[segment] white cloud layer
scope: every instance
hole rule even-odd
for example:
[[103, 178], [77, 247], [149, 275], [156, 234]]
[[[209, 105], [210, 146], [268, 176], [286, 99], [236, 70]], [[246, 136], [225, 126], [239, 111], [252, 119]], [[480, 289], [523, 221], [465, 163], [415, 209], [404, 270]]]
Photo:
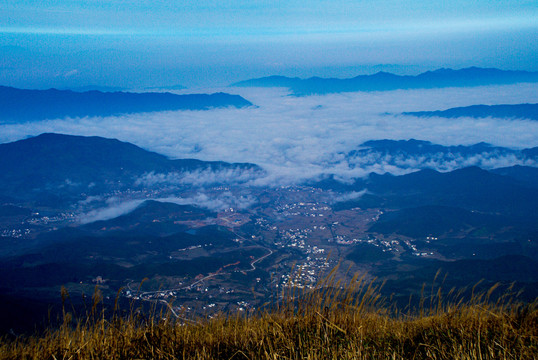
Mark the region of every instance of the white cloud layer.
[[[161, 153], [173, 158], [190, 158], [255, 163], [263, 167], [268, 173], [267, 177], [251, 181], [255, 184], [288, 183], [332, 173], [344, 179], [365, 175], [371, 171], [402, 173], [424, 165], [419, 159], [406, 159], [404, 165], [378, 158], [375, 163], [352, 167], [343, 156], [365, 141], [375, 139], [420, 139], [443, 145], [469, 145], [484, 141], [499, 146], [522, 148], [538, 146], [538, 121], [520, 120], [459, 118], [455, 119], [425, 118], [397, 115], [404, 111], [441, 110], [453, 107], [486, 104], [538, 103], [538, 84], [518, 84], [514, 85], [461, 88], [406, 90], [366, 93], [362, 92], [303, 97], [288, 96], [284, 89], [253, 89], [245, 88], [211, 89], [206, 92], [223, 91], [240, 94], [258, 106], [244, 109], [218, 109], [207, 111], [173, 111], [100, 118], [63, 119], [32, 123], [0, 126], [0, 142], [9, 142], [45, 132], [52, 132], [81, 135], [96, 135], [131, 142], [143, 148]], [[210, 182], [218, 176], [249, 182], [249, 174], [216, 174], [201, 173], [188, 176], [149, 174], [140, 182]], [[430, 166], [443, 170], [474, 164], [481, 164], [488, 167], [508, 166], [518, 159], [490, 157], [486, 159], [456, 159], [450, 164], [432, 161]]]

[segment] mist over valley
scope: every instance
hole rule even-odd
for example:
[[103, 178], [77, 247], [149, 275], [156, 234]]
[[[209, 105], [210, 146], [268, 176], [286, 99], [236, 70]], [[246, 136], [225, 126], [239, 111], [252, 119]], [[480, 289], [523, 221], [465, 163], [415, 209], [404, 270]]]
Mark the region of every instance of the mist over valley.
[[[438, 86], [380, 89], [295, 95], [293, 88], [271, 87], [235, 87], [203, 89], [177, 89], [148, 93], [82, 91], [78, 93], [51, 91], [39, 92], [29, 97], [18, 91], [20, 104], [30, 103], [46, 93], [48, 105], [75, 109], [82, 100], [91, 112], [65, 112], [15, 120], [18, 110], [14, 107], [11, 120], [0, 124], [0, 274], [5, 280], [0, 287], [0, 301], [42, 314], [47, 305], [58, 304], [61, 286], [68, 289], [75, 309], [84, 307], [83, 297], [98, 286], [108, 304], [118, 295], [120, 301], [168, 307], [187, 316], [254, 311], [289, 285], [311, 290], [330, 270], [340, 264], [343, 279], [353, 272], [386, 284], [383, 293], [404, 305], [441, 271], [447, 287], [464, 287], [482, 280], [481, 290], [498, 282], [503, 289], [513, 282], [525, 302], [536, 298], [538, 251], [538, 128], [534, 104], [538, 103], [538, 85], [532, 80], [514, 83], [493, 79], [485, 84], [443, 83]], [[146, 94], [176, 96], [191, 105], [181, 109], [139, 107]], [[18, 323], [6, 313], [2, 331], [24, 331], [37, 322], [32, 315]], [[240, 99], [240, 104], [192, 105], [191, 99], [203, 97], [216, 94], [225, 99]], [[97, 95], [114, 103], [121, 97], [122, 111], [107, 115], [91, 97]]]

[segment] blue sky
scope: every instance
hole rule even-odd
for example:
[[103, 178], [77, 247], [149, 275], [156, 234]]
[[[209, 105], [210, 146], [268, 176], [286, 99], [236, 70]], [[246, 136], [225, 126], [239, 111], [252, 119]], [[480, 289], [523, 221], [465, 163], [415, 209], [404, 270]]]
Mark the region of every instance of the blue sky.
[[439, 67], [487, 66], [508, 69], [538, 70], [538, 3], [534, 1], [460, 1], [397, 1], [393, 0], [361, 1], [338, 0], [326, 1], [198, 1], [70, 0], [14, 1], [0, 0], [0, 84], [24, 87], [72, 87], [92, 84], [133, 88], [182, 84], [189, 86], [218, 86], [248, 78], [277, 74], [306, 77], [315, 75], [344, 77], [384, 70], [400, 73], [415, 73]]

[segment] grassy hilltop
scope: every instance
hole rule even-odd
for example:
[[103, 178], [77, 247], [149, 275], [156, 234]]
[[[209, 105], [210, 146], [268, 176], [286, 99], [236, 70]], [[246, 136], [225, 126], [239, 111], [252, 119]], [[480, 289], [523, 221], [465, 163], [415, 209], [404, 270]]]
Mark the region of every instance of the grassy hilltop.
[[344, 285], [336, 281], [333, 273], [318, 285], [317, 291], [307, 293], [299, 289], [287, 288], [281, 295], [287, 300], [276, 302], [265, 310], [249, 314], [235, 314], [192, 320], [182, 318], [180, 314], [157, 312], [145, 315], [132, 308], [129, 317], [104, 317], [98, 291], [94, 296], [93, 307], [81, 321], [73, 321], [70, 313], [64, 313], [63, 325], [39, 335], [11, 339], [5, 338], [0, 345], [0, 359], [535, 359], [538, 353], [538, 303], [522, 304], [512, 301], [513, 294], [506, 294], [493, 301], [491, 295], [498, 290], [496, 286], [463, 302], [459, 293], [452, 291], [443, 296], [441, 289], [428, 289], [422, 299], [418, 308], [401, 311], [390, 305], [390, 301], [381, 298], [376, 287], [356, 278]]

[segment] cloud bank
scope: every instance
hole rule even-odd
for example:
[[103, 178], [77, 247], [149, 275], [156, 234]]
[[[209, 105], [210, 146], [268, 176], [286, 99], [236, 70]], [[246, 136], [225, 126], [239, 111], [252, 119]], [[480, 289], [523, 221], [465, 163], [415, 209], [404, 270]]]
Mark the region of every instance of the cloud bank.
[[28, 124], [2, 125], [0, 133], [0, 142], [7, 142], [46, 132], [82, 135], [96, 135], [131, 142], [143, 148], [175, 158], [190, 158], [255, 163], [267, 170], [267, 176], [251, 178], [252, 174], [215, 174], [203, 173], [186, 175], [168, 174], [148, 174], [138, 181], [148, 184], [160, 182], [181, 183], [209, 183], [218, 177], [255, 185], [288, 184], [332, 174], [344, 180], [365, 175], [372, 171], [381, 172], [404, 173], [426, 166], [445, 171], [460, 167], [477, 164], [489, 168], [514, 165], [520, 160], [504, 156], [483, 156], [479, 158], [440, 159], [436, 160], [406, 159], [398, 160], [381, 157], [376, 159], [347, 161], [346, 155], [368, 139], [420, 139], [443, 145], [469, 145], [481, 142], [512, 148], [538, 147], [538, 122], [529, 120], [482, 119], [462, 118], [450, 119], [417, 117], [398, 115], [402, 112], [435, 110], [478, 104], [538, 103], [538, 84], [518, 84], [513, 85], [464, 88], [405, 90], [381, 92], [333, 94], [320, 96], [298, 97], [288, 96], [285, 89], [207, 89], [207, 92], [224, 91], [241, 95], [258, 106], [244, 109], [218, 109], [207, 111], [173, 111], [100, 118], [61, 119]]

